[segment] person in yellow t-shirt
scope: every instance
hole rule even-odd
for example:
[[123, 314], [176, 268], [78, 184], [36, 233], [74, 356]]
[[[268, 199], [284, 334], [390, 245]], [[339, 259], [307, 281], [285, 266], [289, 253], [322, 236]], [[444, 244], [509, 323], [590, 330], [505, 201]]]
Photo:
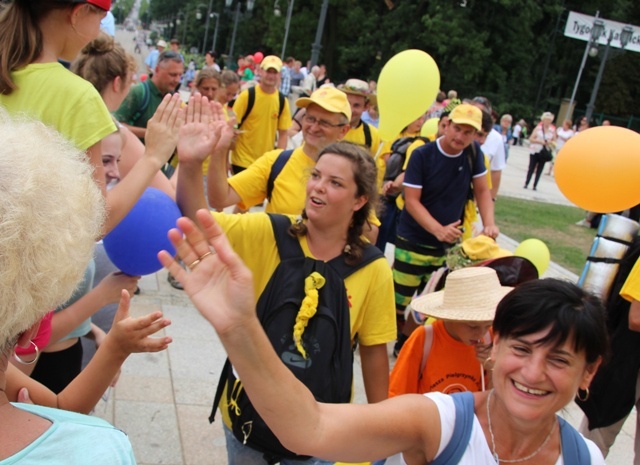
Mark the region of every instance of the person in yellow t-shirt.
[[247, 168], [262, 155], [275, 147], [277, 134], [277, 147], [282, 149], [286, 148], [288, 136], [287, 131], [291, 124], [291, 115], [288, 100], [284, 97], [282, 111], [280, 107], [280, 97], [278, 86], [282, 63], [278, 57], [271, 55], [264, 58], [260, 65], [263, 71], [259, 83], [255, 88], [255, 97], [253, 105], [248, 114], [249, 102], [249, 88], [240, 93], [233, 106], [233, 110], [236, 115], [240, 131], [234, 148], [231, 155], [231, 162], [233, 173], [236, 174]]
[[365, 122], [361, 119], [363, 112], [376, 105], [376, 95], [372, 93], [367, 82], [357, 79], [350, 79], [337, 87], [346, 94], [350, 105], [352, 115], [350, 121], [350, 128], [343, 140], [359, 144], [364, 146], [370, 151], [371, 156], [375, 158], [381, 145], [381, 141], [378, 132], [377, 128]]
[[[352, 143], [340, 142], [325, 147], [320, 151], [306, 187], [305, 203], [301, 219], [293, 223], [296, 217], [290, 217], [293, 225], [289, 232], [297, 236], [305, 255], [325, 262], [346, 253], [346, 263], [357, 263], [365, 245], [362, 234], [377, 200], [375, 165], [365, 150]], [[389, 368], [386, 344], [395, 339], [393, 289], [390, 267], [381, 257], [354, 273], [345, 280], [350, 304], [351, 338], [358, 336], [365, 388], [369, 402], [377, 402], [387, 397]], [[257, 300], [279, 262], [273, 229], [266, 213], [234, 215], [213, 213], [214, 217], [223, 228], [236, 252], [246, 261], [254, 276], [254, 295]], [[214, 137], [206, 143], [198, 144], [198, 140], [207, 139], [209, 135], [200, 136], [197, 132], [180, 140], [181, 167], [178, 183], [178, 203], [184, 215], [206, 222], [209, 217], [202, 189], [200, 164], [205, 155], [223, 150], [233, 134], [232, 127], [222, 125], [218, 138]], [[242, 454], [243, 463], [262, 463], [262, 454], [255, 452], [256, 457], [244, 458], [253, 451], [242, 445], [227, 431], [228, 450]], [[221, 403], [223, 418], [228, 429], [228, 420], [224, 416], [226, 409]], [[202, 133], [206, 133], [209, 125], [200, 123]], [[199, 259], [188, 261], [194, 269]], [[179, 233], [175, 230], [170, 233], [173, 241]], [[179, 226], [188, 229], [187, 220]], [[187, 124], [189, 130], [194, 125]]]

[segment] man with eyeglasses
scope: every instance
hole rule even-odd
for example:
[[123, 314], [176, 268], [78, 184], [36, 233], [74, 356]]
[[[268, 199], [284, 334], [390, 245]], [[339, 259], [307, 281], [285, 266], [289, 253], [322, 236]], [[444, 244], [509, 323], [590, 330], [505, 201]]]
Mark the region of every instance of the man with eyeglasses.
[[140, 139], [144, 142], [147, 124], [154, 114], [166, 94], [174, 93], [175, 88], [179, 85], [184, 69], [183, 61], [179, 53], [171, 51], [163, 51], [159, 57], [152, 77], [131, 87], [127, 96], [114, 115], [117, 120], [126, 126]]
[[[299, 215], [304, 207], [306, 193], [305, 188], [307, 175], [315, 165], [319, 153], [325, 146], [342, 139], [348, 131], [351, 114], [350, 106], [345, 94], [337, 89], [328, 87], [317, 90], [309, 97], [297, 99], [296, 105], [307, 110], [301, 122], [304, 143], [292, 152], [273, 181], [273, 189], [265, 210], [272, 213], [290, 214]], [[266, 153], [245, 170], [229, 178], [226, 175], [226, 160], [212, 155], [208, 175], [208, 198], [210, 206], [220, 209], [236, 204], [243, 208], [248, 208], [264, 201], [267, 197], [267, 188], [273, 167], [283, 150], [273, 150]]]

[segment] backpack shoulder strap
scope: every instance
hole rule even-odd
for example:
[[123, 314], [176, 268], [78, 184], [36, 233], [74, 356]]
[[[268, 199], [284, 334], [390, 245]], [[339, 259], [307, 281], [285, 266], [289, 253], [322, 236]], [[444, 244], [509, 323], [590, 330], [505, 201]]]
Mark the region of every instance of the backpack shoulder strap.
[[278, 89], [279, 103], [279, 111], [278, 116], [279, 118], [282, 114], [285, 106], [285, 95], [281, 92]]
[[249, 115], [255, 103], [256, 93], [255, 87], [250, 87], [248, 90], [248, 98], [247, 107], [245, 112], [239, 124], [238, 123], [238, 128], [241, 127], [244, 122]]
[[136, 111], [131, 120], [132, 123], [136, 123], [142, 115], [147, 109], [149, 105], [150, 101], [150, 90], [146, 79], [142, 84], [142, 102]]
[[231, 369], [231, 365], [229, 359], [227, 358], [223, 367], [218, 384], [215, 395], [211, 413], [209, 417], [209, 422], [212, 423], [215, 421], [215, 415], [221, 399], [226, 383], [229, 371]]
[[421, 361], [421, 365], [419, 373], [419, 377], [422, 377], [433, 343], [434, 333], [432, 324], [424, 324], [425, 332], [425, 338], [423, 351], [423, 355]]
[[269, 177], [267, 182], [266, 197], [270, 202], [273, 191], [275, 180], [281, 172], [285, 165], [291, 157], [293, 150], [283, 150], [278, 156], [271, 167]]
[[365, 144], [364, 145], [369, 148], [371, 148], [372, 144], [372, 139], [371, 130], [369, 124], [363, 121], [362, 121], [365, 140]]
[[341, 276], [343, 280], [355, 272], [376, 260], [384, 257], [381, 251], [376, 247], [370, 244], [366, 244], [363, 249], [362, 259], [356, 265], [348, 265], [345, 261], [344, 253], [329, 261], [328, 264]]
[[583, 437], [567, 422], [563, 418], [558, 416], [561, 438], [561, 444], [563, 460], [565, 465], [591, 465], [591, 457], [589, 449]]
[[454, 402], [456, 415], [455, 416], [455, 422], [453, 434], [449, 442], [440, 455], [430, 463], [432, 465], [454, 465], [458, 463], [464, 454], [468, 445], [472, 430], [474, 417], [474, 395], [470, 392], [463, 392], [450, 395]]
[[291, 226], [291, 222], [288, 216], [279, 214], [270, 214], [268, 215], [271, 222], [281, 262], [288, 259], [300, 257], [304, 257], [304, 253], [297, 238], [294, 237], [289, 234], [289, 227]]

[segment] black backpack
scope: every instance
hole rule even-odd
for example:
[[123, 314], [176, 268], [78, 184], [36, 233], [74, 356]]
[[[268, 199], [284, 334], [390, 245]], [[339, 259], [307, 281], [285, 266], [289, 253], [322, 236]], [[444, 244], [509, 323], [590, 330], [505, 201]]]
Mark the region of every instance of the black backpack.
[[[293, 373], [314, 395], [317, 400], [324, 403], [350, 403], [353, 374], [353, 353], [351, 344], [349, 306], [344, 280], [351, 274], [373, 261], [384, 257], [376, 247], [369, 245], [364, 249], [362, 260], [355, 266], [346, 265], [344, 254], [325, 263], [305, 256], [297, 238], [289, 234], [290, 218], [283, 215], [269, 214], [281, 260], [260, 297], [257, 304], [257, 315], [275, 350], [285, 364]], [[215, 413], [225, 386], [227, 387], [227, 404], [235, 406], [228, 411], [234, 436], [245, 445], [263, 453], [266, 461], [270, 464], [276, 463], [284, 458], [303, 460], [309, 458], [292, 453], [282, 445], [255, 410], [244, 390], [241, 381], [235, 377], [228, 358], [221, 374], [209, 422], [214, 422]], [[310, 318], [301, 338], [306, 357], [300, 353], [293, 339], [293, 328], [305, 294], [305, 280], [315, 271], [327, 280], [319, 290], [317, 312]]]
[[[247, 118], [251, 112], [255, 103], [256, 95], [256, 91], [255, 87], [248, 88], [248, 98], [247, 107], [245, 112], [242, 118], [238, 124], [238, 128], [240, 128]], [[283, 93], [278, 90], [279, 105], [278, 118], [282, 115], [285, 105], [285, 97]]]
[[384, 181], [393, 181], [398, 175], [402, 173], [406, 158], [406, 153], [409, 146], [415, 141], [419, 139], [424, 141], [426, 143], [430, 142], [428, 138], [420, 136], [407, 136], [395, 140], [391, 147], [392, 152], [388, 159], [384, 176]]

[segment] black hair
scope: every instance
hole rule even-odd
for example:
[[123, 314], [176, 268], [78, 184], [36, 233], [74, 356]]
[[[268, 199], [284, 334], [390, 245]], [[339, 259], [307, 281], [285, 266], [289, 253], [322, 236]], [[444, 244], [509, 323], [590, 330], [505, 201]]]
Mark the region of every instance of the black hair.
[[493, 120], [490, 112], [487, 110], [483, 108], [478, 108], [481, 110], [482, 114], [482, 121], [481, 128], [482, 126], [482, 131], [488, 134], [492, 129], [493, 127]]
[[517, 338], [549, 329], [548, 335], [535, 342], [541, 345], [550, 344], [556, 346], [563, 345], [567, 340], [572, 341], [574, 350], [578, 352], [584, 351], [587, 363], [593, 363], [600, 357], [606, 358], [609, 350], [609, 341], [604, 307], [599, 298], [570, 282], [557, 279], [548, 278], [529, 281], [522, 284], [504, 297], [498, 305], [493, 325], [494, 332], [502, 338]]

